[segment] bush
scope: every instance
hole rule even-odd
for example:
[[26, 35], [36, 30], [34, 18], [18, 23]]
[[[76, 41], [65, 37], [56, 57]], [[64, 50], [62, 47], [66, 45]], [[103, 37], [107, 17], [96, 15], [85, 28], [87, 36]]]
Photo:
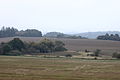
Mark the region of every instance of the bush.
[[18, 50], [13, 50], [6, 54], [7, 55], [14, 56], [18, 56], [23, 54]]
[[100, 49], [96, 49], [94, 53], [95, 56], [98, 57], [101, 51]]
[[97, 60], [97, 57], [93, 58], [96, 60]]
[[66, 54], [65, 57], [72, 57], [72, 55], [70, 54]]
[[55, 41], [55, 51], [66, 51], [67, 50], [64, 46], [66, 45], [61, 41]]
[[112, 56], [114, 58], [120, 59], [120, 53], [114, 52]]
[[119, 55], [118, 53], [116, 58], [120, 59], [120, 53]]
[[2, 44], [0, 49], [0, 53], [3, 55], [7, 55], [5, 54], [11, 51], [11, 46], [7, 44]]
[[116, 52], [115, 51], [112, 55], [113, 58], [116, 58], [118, 53]]

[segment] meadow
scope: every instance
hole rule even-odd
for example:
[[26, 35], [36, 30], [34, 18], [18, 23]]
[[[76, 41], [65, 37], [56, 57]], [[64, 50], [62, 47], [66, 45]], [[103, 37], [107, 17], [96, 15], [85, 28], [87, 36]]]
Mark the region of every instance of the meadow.
[[68, 58], [42, 58], [38, 56], [4, 56], [0, 56], [0, 80], [120, 80], [120, 60], [86, 60], [82, 59]]

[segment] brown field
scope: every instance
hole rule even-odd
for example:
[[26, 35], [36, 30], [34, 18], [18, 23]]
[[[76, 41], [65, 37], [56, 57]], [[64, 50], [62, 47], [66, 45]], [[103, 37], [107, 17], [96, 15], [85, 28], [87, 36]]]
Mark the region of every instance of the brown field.
[[120, 80], [120, 61], [118, 60], [86, 60], [70, 58], [41, 58], [38, 56], [34, 57], [20, 56], [0, 56], [0, 80]]
[[[63, 41], [66, 45], [66, 48], [70, 51], [82, 51], [80, 50], [84, 51], [86, 49], [90, 51], [94, 51], [94, 50], [98, 49], [102, 50], [103, 53], [108, 54], [112, 54], [114, 52], [120, 52], [120, 42], [118, 41], [108, 41], [102, 40], [88, 39], [60, 39], [50, 38], [53, 40], [59, 40]], [[23, 41], [32, 42], [32, 41], [37, 42], [38, 42], [44, 38], [34, 37], [20, 37]], [[6, 42], [13, 39], [14, 38], [0, 38], [0, 42]]]
[[[36, 55], [13, 56], [0, 56], [0, 80], [120, 80], [120, 60], [114, 60], [116, 59], [109, 60], [105, 59], [107, 60], [100, 59], [102, 60], [86, 59], [88, 58], [83, 59], [76, 57], [68, 58], [62, 57], [56, 58], [56, 53], [58, 57], [59, 56], [67, 54], [73, 54], [78, 56], [76, 51], [79, 51], [87, 49], [91, 51], [93, 51], [96, 49], [101, 49], [104, 53], [108, 54], [112, 53], [116, 51], [120, 51], [120, 42], [116, 41], [108, 41], [88, 39], [53, 39], [52, 37], [52, 40], [59, 40], [63, 41], [66, 45], [66, 49], [67, 47], [69, 51], [67, 52], [61, 52], [53, 53], [52, 57], [51, 54], [47, 54], [46, 56], [50, 56], [49, 57], [45, 57], [45, 55]], [[35, 38], [27, 37], [29, 38], [24, 37], [20, 38], [24, 41], [30, 42], [35, 41], [33, 42], [38, 42], [43, 39], [41, 38]], [[12, 38], [0, 38], [0, 42], [9, 42], [7, 41], [14, 39]], [[54, 56], [55, 54], [55, 58]]]

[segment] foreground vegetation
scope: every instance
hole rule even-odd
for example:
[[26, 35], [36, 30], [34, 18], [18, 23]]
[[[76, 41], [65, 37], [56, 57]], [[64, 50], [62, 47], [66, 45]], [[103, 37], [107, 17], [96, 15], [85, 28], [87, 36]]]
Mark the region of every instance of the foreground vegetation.
[[18, 38], [14, 38], [14, 39], [6, 43], [2, 42], [0, 45], [0, 55], [15, 55], [13, 56], [18, 55], [30, 54], [34, 54], [37, 53], [35, 54], [44, 53], [50, 53], [54, 52], [58, 51], [56, 52], [62, 51], [66, 51], [67, 50], [64, 46], [66, 45], [61, 41], [52, 41], [48, 39], [46, 39], [46, 38], [42, 40], [38, 43], [32, 42], [27, 42], [29, 43], [25, 42], [24, 42]]
[[120, 80], [120, 61], [118, 60], [86, 60], [70, 58], [41, 58], [38, 56], [34, 57], [16, 56], [0, 56], [0, 80]]
[[[86, 39], [73, 39], [59, 38], [60, 39], [56, 38], [47, 38], [53, 41], [61, 41], [65, 44], [65, 48], [67, 48], [69, 52], [70, 51], [74, 51], [78, 52], [81, 51], [85, 51], [87, 49], [89, 51], [93, 52], [98, 49], [100, 49], [102, 54], [108, 56], [112, 56], [112, 54], [117, 52], [118, 54], [120, 51], [120, 42], [118, 41], [103, 40]], [[38, 43], [45, 38], [39, 37], [17, 37], [24, 42], [28, 42], [27, 43], [31, 42]], [[6, 43], [14, 39], [16, 37], [10, 37], [8, 38], [0, 38], [0, 43], [4, 42]]]

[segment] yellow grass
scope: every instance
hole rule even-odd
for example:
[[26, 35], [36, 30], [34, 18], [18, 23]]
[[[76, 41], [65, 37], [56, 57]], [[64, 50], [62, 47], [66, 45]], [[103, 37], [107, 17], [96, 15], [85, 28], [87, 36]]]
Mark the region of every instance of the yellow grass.
[[120, 61], [118, 60], [85, 60], [81, 59], [67, 58], [42, 58], [38, 56], [34, 57], [28, 56], [0, 56], [0, 80], [120, 80]]

